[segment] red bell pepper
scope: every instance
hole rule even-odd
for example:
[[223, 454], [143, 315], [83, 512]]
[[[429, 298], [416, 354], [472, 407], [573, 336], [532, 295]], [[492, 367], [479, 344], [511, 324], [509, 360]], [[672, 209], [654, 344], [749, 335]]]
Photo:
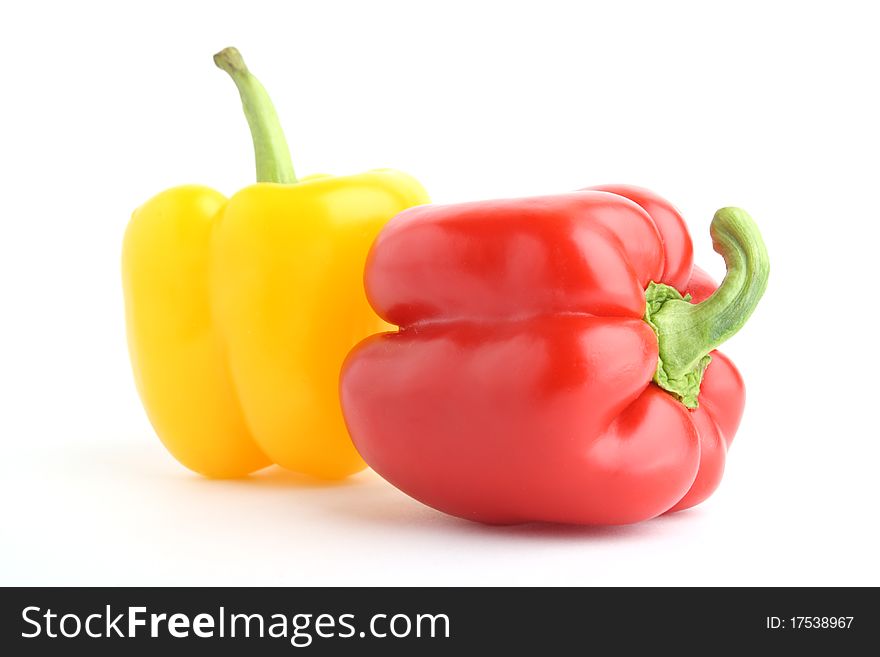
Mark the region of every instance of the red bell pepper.
[[400, 331], [372, 336], [353, 349], [341, 372], [341, 399], [349, 431], [362, 457], [384, 478], [424, 504], [463, 518], [501, 524], [535, 521], [588, 524], [627, 524], [693, 506], [708, 497], [720, 482], [727, 450], [740, 421], [744, 402], [744, 384], [732, 362], [714, 349], [744, 325], [764, 291], [769, 270], [766, 250], [754, 221], [737, 207], [718, 210], [710, 227], [715, 249], [724, 257], [728, 272], [719, 288], [692, 263], [692, 245], [683, 219], [669, 203], [649, 191], [625, 185], [551, 196], [412, 208], [398, 215], [380, 233], [369, 256], [365, 276], [368, 297], [375, 310]]

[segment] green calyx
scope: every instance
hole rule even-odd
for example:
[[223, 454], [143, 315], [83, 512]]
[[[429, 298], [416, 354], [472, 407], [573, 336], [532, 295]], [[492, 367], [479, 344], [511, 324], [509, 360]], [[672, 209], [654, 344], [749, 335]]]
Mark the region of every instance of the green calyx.
[[245, 115], [251, 131], [255, 154], [257, 181], [290, 184], [297, 182], [288, 146], [276, 112], [269, 96], [262, 84], [251, 74], [238, 50], [229, 46], [213, 56], [217, 66], [229, 74], [239, 91]]
[[709, 298], [698, 304], [690, 303], [690, 296], [683, 296], [671, 286], [651, 282], [646, 291], [646, 310], [644, 319], [654, 330], [658, 338], [659, 354], [657, 368], [653, 379], [656, 384], [676, 397], [688, 408], [697, 408], [701, 381], [710, 360], [710, 353], [742, 328], [756, 307], [766, 288], [769, 275], [769, 257], [757, 226], [746, 211], [730, 207], [717, 211], [710, 226], [714, 249], [724, 258], [727, 272], [720, 286]]
[[[688, 363], [689, 367], [675, 367], [675, 358], [670, 358], [669, 366], [664, 362], [665, 354], [658, 355], [658, 363], [653, 379], [657, 385], [673, 394], [689, 408], [696, 408], [698, 404], [698, 396], [703, 375], [711, 359], [708, 352], [694, 363]], [[658, 337], [658, 343], [662, 344], [667, 341], [666, 334], [661, 333], [662, 319], [659, 324], [655, 319], [656, 314], [670, 301], [680, 301], [690, 305], [691, 295], [682, 296], [674, 287], [663, 284], [659, 284], [652, 281], [646, 291], [646, 311], [644, 319], [654, 330]], [[660, 351], [667, 352], [668, 348]], [[665, 336], [661, 342], [661, 335]]]

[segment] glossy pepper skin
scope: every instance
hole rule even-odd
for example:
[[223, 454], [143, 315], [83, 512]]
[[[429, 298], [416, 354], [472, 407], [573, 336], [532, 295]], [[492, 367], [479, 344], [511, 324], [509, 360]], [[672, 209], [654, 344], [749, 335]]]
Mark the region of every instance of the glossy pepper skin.
[[[720, 482], [726, 451], [738, 427], [744, 404], [744, 383], [733, 364], [713, 348], [743, 324], [766, 286], [766, 252], [752, 221], [740, 209], [721, 209], [712, 224], [716, 247], [726, 257], [729, 273], [718, 293], [707, 275], [693, 266], [691, 241], [682, 218], [668, 202], [648, 191], [627, 185], [553, 196], [416, 208], [403, 212], [382, 230], [368, 258], [365, 281], [369, 300], [380, 315], [400, 330], [369, 337], [351, 352], [341, 372], [341, 395], [346, 421], [358, 451], [379, 474], [412, 497], [452, 515], [492, 524], [538, 521], [583, 524], [624, 524], [692, 506], [708, 497]], [[676, 297], [674, 289], [695, 294], [692, 303]]]
[[296, 471], [324, 478], [344, 477], [365, 467], [347, 435], [338, 401], [338, 370], [348, 350], [363, 337], [388, 326], [369, 308], [362, 288], [362, 272], [369, 246], [382, 226], [399, 211], [428, 200], [423, 188], [410, 176], [389, 169], [342, 177], [320, 176], [296, 181], [279, 124], [264, 90], [246, 70], [236, 50], [218, 54], [218, 65], [229, 70], [238, 84], [254, 138], [260, 181], [227, 198], [207, 187], [184, 186], [162, 192], [135, 210], [124, 237], [122, 266], [130, 354], [137, 387], [152, 424], [166, 447], [184, 466], [210, 477], [238, 477], [274, 463]]

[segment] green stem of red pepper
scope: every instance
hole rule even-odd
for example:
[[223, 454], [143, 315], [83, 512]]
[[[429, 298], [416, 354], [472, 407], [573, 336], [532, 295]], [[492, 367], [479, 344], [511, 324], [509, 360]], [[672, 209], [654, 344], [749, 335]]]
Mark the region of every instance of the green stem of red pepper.
[[270, 182], [288, 184], [293, 184], [297, 182], [288, 146], [276, 112], [269, 96], [262, 84], [250, 72], [237, 48], [228, 47], [213, 56], [215, 64], [230, 75], [239, 91], [245, 115], [251, 131], [254, 147], [258, 182]]
[[678, 398], [689, 408], [696, 408], [703, 374], [711, 359], [709, 353], [735, 334], [746, 322], [756, 307], [766, 288], [769, 274], [769, 261], [767, 251], [756, 224], [746, 212], [738, 208], [720, 209], [714, 216], [710, 230], [715, 250], [723, 256], [727, 269], [723, 282], [711, 297], [698, 304], [693, 304], [672, 287], [652, 282], [646, 290], [646, 319], [658, 336], [659, 352], [658, 366], [654, 378], [655, 383]]

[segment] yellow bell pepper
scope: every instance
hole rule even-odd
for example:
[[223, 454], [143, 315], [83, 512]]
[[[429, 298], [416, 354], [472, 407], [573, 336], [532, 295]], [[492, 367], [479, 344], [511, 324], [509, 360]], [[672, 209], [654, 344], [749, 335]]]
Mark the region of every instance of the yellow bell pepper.
[[368, 249], [381, 227], [398, 212], [430, 200], [418, 182], [401, 172], [384, 169], [346, 177], [320, 176], [297, 181], [280, 125], [266, 91], [247, 69], [239, 53], [230, 47], [214, 57], [218, 66], [229, 73], [237, 85], [254, 142], [258, 182], [229, 197], [202, 186], [181, 186], [160, 193], [134, 211], [124, 238], [122, 265], [129, 349], [137, 387], [151, 423], [168, 450], [186, 467], [210, 477], [239, 477], [273, 463], [316, 477], [345, 477], [366, 467], [348, 437], [338, 399], [338, 374], [346, 354], [361, 339], [387, 327], [369, 307], [363, 291], [362, 274]]

